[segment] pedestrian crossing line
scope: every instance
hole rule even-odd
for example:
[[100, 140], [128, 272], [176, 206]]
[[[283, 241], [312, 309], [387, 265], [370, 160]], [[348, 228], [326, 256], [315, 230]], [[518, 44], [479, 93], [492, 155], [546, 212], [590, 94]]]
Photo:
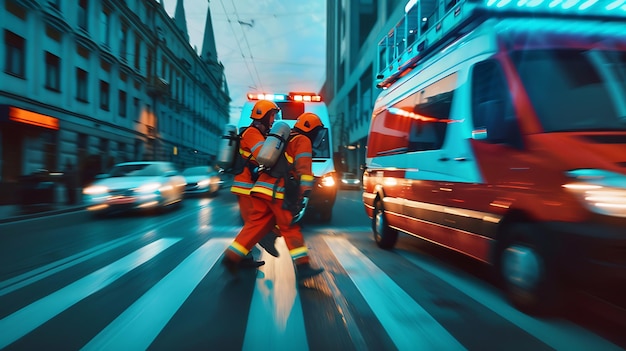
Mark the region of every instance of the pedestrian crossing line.
[[555, 350], [581, 351], [592, 350], [621, 350], [621, 348], [587, 330], [565, 321], [560, 322], [537, 319], [522, 312], [510, 305], [501, 295], [486, 288], [481, 284], [475, 284], [449, 271], [418, 257], [400, 252], [401, 255], [409, 261], [458, 289], [466, 295], [489, 309]]
[[295, 273], [291, 257], [282, 237], [277, 237], [275, 244], [280, 254], [277, 259], [262, 251], [261, 258], [266, 264], [260, 267], [257, 277], [250, 307], [247, 326], [242, 350], [308, 350], [307, 338], [300, 298], [297, 292]]
[[218, 260], [233, 239], [210, 239], [190, 255], [174, 269], [120, 315], [88, 343], [84, 346], [83, 350], [143, 350], [147, 349], [176, 312]]
[[413, 350], [417, 347], [426, 350], [466, 350], [463, 346], [421, 306], [416, 302], [388, 276], [348, 241], [344, 238], [328, 236], [323, 238], [335, 256], [370, 307], [391, 339], [399, 350]]
[[0, 320], [0, 349], [9, 345], [49, 320], [80, 301], [104, 288], [135, 268], [148, 261], [180, 240], [180, 238], [163, 238], [155, 241], [102, 268], [27, 306]]
[[134, 240], [153, 234], [155, 230], [170, 225], [178, 220], [191, 216], [191, 214], [186, 214], [179, 218], [170, 219], [159, 223], [149, 225], [140, 230], [120, 238], [115, 239], [84, 251], [46, 265], [7, 280], [0, 282], [0, 297], [48, 277], [54, 274], [69, 268], [75, 266], [92, 258], [125, 245]]
[[97, 246], [66, 258], [49, 264], [2, 282], [0, 282], [0, 297], [10, 293], [30, 284], [37, 282], [63, 270], [79, 264], [97, 256], [127, 244], [136, 238], [134, 235], [128, 237], [120, 238]]

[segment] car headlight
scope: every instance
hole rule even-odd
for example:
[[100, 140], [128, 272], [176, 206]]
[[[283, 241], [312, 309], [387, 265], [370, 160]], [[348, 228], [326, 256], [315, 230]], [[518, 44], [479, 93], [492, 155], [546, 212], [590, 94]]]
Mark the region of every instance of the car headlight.
[[328, 174], [323, 175], [320, 182], [321, 186], [326, 187], [331, 187], [335, 186], [335, 181], [334, 177], [332, 173], [328, 173]]
[[566, 172], [566, 174], [569, 178], [573, 178], [573, 181], [562, 186], [574, 194], [591, 212], [612, 216], [621, 217], [626, 217], [626, 176], [616, 173], [602, 170], [590, 169], [580, 169]]
[[211, 181], [209, 179], [206, 179], [202, 180], [197, 183], [198, 187], [205, 188], [203, 187], [208, 187], [210, 185]]
[[150, 193], [155, 192], [161, 188], [162, 184], [157, 182], [153, 182], [155, 183], [150, 183], [144, 184], [136, 188], [134, 191], [138, 193]]
[[83, 194], [88, 195], [100, 195], [105, 194], [108, 192], [108, 188], [105, 186], [97, 185], [93, 185], [87, 187], [83, 189]]

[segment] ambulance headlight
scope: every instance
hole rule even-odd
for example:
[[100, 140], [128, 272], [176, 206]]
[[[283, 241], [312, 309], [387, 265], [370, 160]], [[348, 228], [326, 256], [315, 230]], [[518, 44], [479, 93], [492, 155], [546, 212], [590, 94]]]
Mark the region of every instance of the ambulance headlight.
[[334, 187], [336, 183], [334, 177], [332, 173], [328, 173], [323, 176], [322, 177], [319, 184], [323, 187]]
[[626, 217], [626, 176], [621, 174], [602, 170], [592, 169], [579, 169], [566, 172], [566, 175], [573, 180], [562, 186], [571, 192], [592, 212], [611, 216], [622, 217]]

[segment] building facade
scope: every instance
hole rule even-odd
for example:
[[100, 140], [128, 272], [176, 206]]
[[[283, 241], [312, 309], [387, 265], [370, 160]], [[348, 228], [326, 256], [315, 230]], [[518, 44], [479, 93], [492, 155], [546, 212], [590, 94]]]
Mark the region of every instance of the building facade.
[[[398, 21], [404, 15], [407, 4], [417, 2], [409, 0], [338, 0], [327, 2], [327, 46], [326, 81], [321, 93], [326, 99], [333, 124], [335, 139], [334, 144], [338, 171], [362, 175], [361, 165], [365, 163], [367, 136], [373, 107], [380, 90], [376, 85], [376, 76], [380, 70], [378, 66], [379, 54], [378, 46], [381, 39], [393, 32]], [[425, 13], [430, 13], [438, 6], [444, 6], [457, 0], [418, 0]]]
[[0, 28], [2, 39], [0, 48], [0, 199], [9, 199], [11, 190], [20, 178], [41, 169], [56, 171], [71, 165], [78, 170], [83, 185], [116, 162], [139, 160], [170, 160], [182, 167], [212, 163], [217, 152], [217, 145], [223, 125], [228, 123], [230, 100], [223, 66], [217, 59], [210, 14], [207, 14], [207, 25], [201, 55], [190, 44], [181, 0], [177, 6], [174, 18], [169, 17], [160, 1], [150, 0], [0, 0]]

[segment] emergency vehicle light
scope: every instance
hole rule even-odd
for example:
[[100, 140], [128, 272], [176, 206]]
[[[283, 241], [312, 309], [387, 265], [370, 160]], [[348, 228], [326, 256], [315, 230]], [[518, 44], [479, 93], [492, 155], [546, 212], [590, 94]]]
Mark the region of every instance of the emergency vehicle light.
[[626, 13], [626, 0], [536, 0], [484, 0], [487, 8], [518, 11], [523, 9], [560, 14], [569, 14], [579, 12], [579, 14], [605, 14], [618, 15]]
[[248, 93], [247, 96], [249, 100], [259, 100], [280, 101], [286, 101], [287, 99], [287, 95], [281, 94], [268, 94], [260, 93], [256, 94], [252, 93]]
[[554, 16], [564, 18], [590, 18], [622, 21], [626, 19], [626, 0], [461, 0], [437, 1], [434, 8], [432, 2], [408, 0], [402, 17], [378, 43], [378, 62], [377, 87], [385, 89], [430, 56], [437, 50], [465, 33], [464, 28], [470, 28], [492, 17]]
[[280, 101], [278, 102], [284, 101], [307, 102], [321, 102], [322, 100], [321, 96], [314, 93], [302, 92], [291, 92], [287, 94], [277, 94], [255, 93], [248, 93], [247, 96], [248, 100], [261, 100]]

